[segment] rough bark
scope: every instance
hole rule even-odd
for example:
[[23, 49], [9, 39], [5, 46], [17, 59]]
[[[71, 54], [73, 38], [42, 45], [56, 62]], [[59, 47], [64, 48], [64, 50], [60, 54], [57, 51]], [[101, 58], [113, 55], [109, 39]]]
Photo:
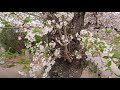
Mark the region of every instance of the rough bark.
[[[52, 78], [71, 78], [69, 77], [73, 78], [71, 77], [76, 78], [80, 78], [83, 70], [88, 64], [88, 62], [86, 60], [87, 56], [85, 54], [85, 50], [82, 50], [82, 47], [80, 44], [80, 41], [78, 41], [75, 35], [78, 32], [80, 35], [80, 31], [85, 28], [86, 28], [90, 25], [89, 21], [84, 27], [84, 20], [85, 12], [75, 12], [75, 14], [73, 20], [69, 23], [67, 27], [67, 31], [64, 33], [63, 34], [67, 33], [67, 35], [70, 34], [74, 35], [73, 36], [73, 40], [68, 43], [70, 44], [66, 44], [68, 45], [64, 47], [60, 46], [60, 45], [61, 44], [57, 44], [59, 48], [61, 47], [61, 50], [63, 50], [62, 56], [64, 56], [63, 58], [57, 59], [56, 58], [56, 62], [55, 64], [52, 68], [49, 73], [49, 76]], [[81, 49], [83, 54], [81, 58], [80, 59], [76, 59], [76, 57], [74, 56], [72, 56], [75, 50], [79, 51], [79, 49], [80, 51]], [[64, 62], [64, 58], [66, 58], [68, 62]], [[72, 63], [72, 64], [69, 63], [73, 62]], [[57, 42], [56, 40], [55, 42]], [[54, 39], [54, 36], [53, 37]]]
[[[71, 63], [72, 63], [75, 58], [74, 59], [73, 52], [76, 50], [80, 50], [82, 49], [80, 45], [80, 41], [78, 41], [75, 35], [77, 33], [81, 34], [80, 33], [80, 31], [85, 28], [89, 26], [89, 22], [84, 28], [84, 20], [85, 12], [76, 12], [75, 11], [74, 16], [70, 23], [66, 26], [61, 29], [63, 30], [56, 30], [55, 34], [49, 33], [45, 36], [43, 37], [43, 41], [45, 41], [45, 38], [48, 37], [49, 37], [49, 42], [53, 40], [55, 43], [56, 41], [56, 44], [55, 49], [60, 48], [63, 54], [62, 57], [64, 57], [64, 59]], [[56, 37], [59, 37], [60, 39], [61, 35], [65, 35], [66, 40], [69, 34], [72, 34], [73, 38], [74, 39], [67, 44], [66, 42], [63, 47], [62, 45], [61, 47], [60, 43], [57, 42]], [[54, 20], [57, 22], [58, 22], [58, 21], [54, 14], [50, 12], [48, 12], [47, 15], [47, 19]], [[55, 26], [54, 29], [56, 29]]]

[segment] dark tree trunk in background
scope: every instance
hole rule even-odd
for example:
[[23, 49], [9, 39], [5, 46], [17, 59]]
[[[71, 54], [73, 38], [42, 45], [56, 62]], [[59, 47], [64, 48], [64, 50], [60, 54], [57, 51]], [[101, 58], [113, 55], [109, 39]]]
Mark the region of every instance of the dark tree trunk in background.
[[72, 20], [69, 25], [70, 29], [71, 29], [70, 32], [70, 33], [75, 34], [77, 31], [79, 33], [81, 30], [82, 29], [84, 28], [84, 20], [85, 12], [76, 12], [75, 11], [74, 16]]

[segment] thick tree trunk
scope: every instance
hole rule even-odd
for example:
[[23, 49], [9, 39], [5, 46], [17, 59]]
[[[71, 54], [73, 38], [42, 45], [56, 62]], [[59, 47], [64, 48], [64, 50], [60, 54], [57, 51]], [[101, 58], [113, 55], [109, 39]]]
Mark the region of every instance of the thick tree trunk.
[[[85, 51], [82, 50], [82, 46], [80, 46], [80, 41], [78, 41], [75, 34], [78, 33], [80, 34], [80, 31], [85, 28], [84, 25], [84, 20], [85, 12], [76, 12], [75, 11], [74, 16], [72, 20], [65, 29], [65, 31], [63, 27], [63, 31], [62, 34], [66, 36], [64, 37], [68, 37], [69, 34], [72, 34], [73, 38], [68, 44], [65, 44], [65, 46], [61, 46], [55, 39], [56, 36], [55, 35], [51, 35], [52, 40], [55, 42], [56, 42], [56, 46], [55, 50], [57, 48], [61, 48], [61, 56], [63, 56], [59, 59], [56, 59], [56, 62], [52, 68], [49, 73], [49, 76], [52, 78], [61, 78], [59, 77], [67, 78], [71, 77], [80, 78], [81, 74], [82, 74], [83, 68], [85, 68], [87, 65]], [[78, 60], [77, 58], [76, 60], [76, 56], [72, 56], [74, 55], [74, 52], [75, 50], [80, 51], [80, 50], [84, 52], [81, 53], [83, 53], [82, 58]], [[59, 31], [57, 35], [58, 37], [59, 35]], [[62, 61], [64, 60], [68, 61], [66, 62]], [[89, 22], [87, 25], [88, 27]]]
[[[67, 26], [63, 27], [63, 30], [59, 30], [61, 31], [57, 30], [55, 35], [54, 33], [53, 36], [50, 32], [49, 35], [46, 36], [49, 36], [49, 41], [52, 40], [55, 42], [56, 42], [57, 48], [54, 49], [61, 48], [61, 50], [64, 55], [62, 55], [65, 59], [66, 60], [71, 63], [74, 59], [74, 58], [73, 54], [76, 49], [77, 51], [81, 50], [80, 41], [78, 41], [76, 37], [76, 33], [79, 33], [80, 35], [80, 32], [83, 28], [84, 30], [84, 20], [85, 12], [75, 12], [74, 15], [73, 19], [71, 21]], [[56, 35], [61, 38], [60, 36], [62, 36], [59, 34], [65, 35], [66, 39], [68, 38], [66, 37], [70, 37], [67, 35], [72, 34], [73, 38], [73, 40], [69, 42], [70, 43], [63, 45], [65, 46], [61, 46], [55, 39]], [[54, 13], [47, 13], [48, 15], [48, 19], [54, 20], [53, 19], [57, 22], [58, 21], [54, 15], [52, 14]]]
[[73, 34], [73, 35], [77, 33], [76, 32], [80, 33], [81, 29], [85, 28], [84, 27], [84, 20], [85, 12], [76, 12], [75, 11], [74, 16], [72, 20], [69, 25], [68, 25], [70, 30], [68, 31]]

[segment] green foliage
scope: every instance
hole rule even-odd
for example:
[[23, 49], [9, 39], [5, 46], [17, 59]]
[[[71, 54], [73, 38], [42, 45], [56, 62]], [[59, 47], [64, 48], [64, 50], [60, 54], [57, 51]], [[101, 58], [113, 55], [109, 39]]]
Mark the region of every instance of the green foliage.
[[110, 60], [107, 64], [107, 67], [110, 67], [111, 66], [111, 62]]
[[6, 59], [16, 58], [18, 55], [17, 51], [16, 53], [11, 53], [9, 50], [7, 51], [6, 52], [1, 54], [0, 57], [4, 57]]
[[94, 40], [94, 44], [97, 44], [97, 40]]
[[88, 39], [90, 38], [86, 38], [85, 40], [85, 44], [89, 43], [88, 42]]
[[46, 25], [47, 27], [51, 27], [51, 25], [47, 24]]
[[93, 36], [94, 38], [98, 38], [100, 36], [98, 34], [94, 34]]
[[44, 53], [44, 57], [47, 58], [49, 57], [47, 53], [45, 51]]
[[[16, 29], [6, 28], [4, 28], [0, 34], [0, 42], [2, 46], [3, 47], [4, 47], [7, 52], [9, 50], [9, 52], [14, 53], [16, 52], [21, 53], [21, 49], [24, 49], [25, 47], [24, 43], [24, 39], [18, 40], [18, 35], [21, 33], [17, 32], [19, 33], [16, 33]], [[10, 48], [10, 50], [8, 49]]]
[[100, 51], [103, 52], [104, 50], [104, 48], [100, 48]]
[[36, 42], [39, 43], [42, 39], [42, 37], [41, 36], [35, 35]]
[[40, 32], [40, 30], [38, 29], [34, 29], [33, 32], [34, 33]]
[[96, 40], [94, 40], [94, 44], [99, 45], [100, 45], [102, 44], [103, 43]]
[[22, 54], [25, 54], [26, 49], [23, 49], [21, 50]]
[[29, 17], [27, 17], [23, 20], [23, 24], [25, 24], [31, 21], [30, 15]]
[[106, 47], [107, 46], [102, 45], [104, 46], [100, 45], [100, 49], [99, 49], [102, 53]]
[[88, 39], [90, 38], [86, 38], [84, 42], [83, 41], [84, 45], [84, 47], [85, 49], [88, 43]]
[[118, 37], [116, 36], [113, 41], [113, 44], [119, 44], [120, 40], [120, 37]]
[[91, 51], [92, 56], [94, 56], [98, 54], [98, 51], [94, 50], [95, 51]]
[[6, 25], [4, 26], [9, 26], [9, 23], [5, 21], [2, 21], [2, 24]]
[[108, 36], [112, 31], [113, 30], [109, 28], [105, 30], [106, 35]]
[[120, 59], [120, 52], [115, 52], [112, 57], [113, 58], [115, 58]]
[[26, 57], [22, 57], [19, 61], [20, 64], [30, 64], [30, 60], [25, 58]]
[[88, 51], [91, 47], [92, 50], [93, 48], [94, 47], [90, 44], [88, 47]]
[[111, 72], [111, 67], [110, 67], [112, 63], [113, 62], [109, 61], [108, 62], [106, 65], [107, 67], [105, 71], [110, 70]]
[[29, 70], [32, 68], [26, 65], [24, 65], [23, 70], [31, 71]]
[[6, 20], [0, 19], [1, 23], [4, 25], [6, 26], [4, 27], [8, 27], [9, 25], [9, 24]]

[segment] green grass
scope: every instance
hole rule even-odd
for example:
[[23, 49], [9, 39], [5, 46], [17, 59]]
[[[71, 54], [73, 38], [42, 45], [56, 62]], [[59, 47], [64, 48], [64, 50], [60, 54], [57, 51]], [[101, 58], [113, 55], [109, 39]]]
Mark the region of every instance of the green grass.
[[19, 64], [30, 64], [30, 59], [25, 59], [27, 58], [23, 57], [19, 60]]

